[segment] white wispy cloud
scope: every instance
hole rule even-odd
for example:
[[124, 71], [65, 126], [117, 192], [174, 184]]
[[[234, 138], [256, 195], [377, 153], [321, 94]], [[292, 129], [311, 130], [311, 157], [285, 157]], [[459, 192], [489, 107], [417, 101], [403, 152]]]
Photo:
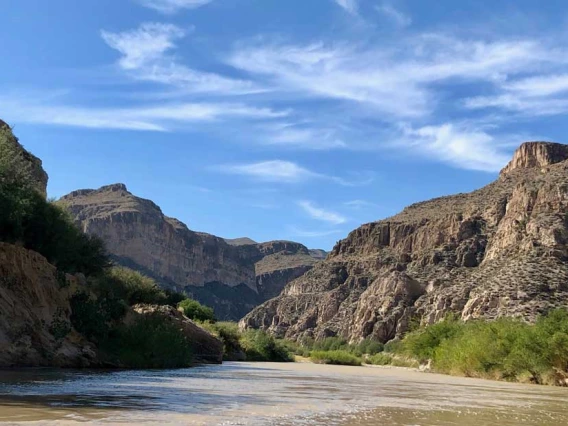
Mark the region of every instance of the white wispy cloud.
[[125, 69], [136, 69], [148, 63], [161, 58], [165, 52], [175, 47], [175, 40], [185, 37], [186, 32], [180, 28], [172, 24], [150, 23], [145, 23], [135, 30], [116, 33], [105, 31], [101, 31], [101, 35], [104, 41], [112, 48], [118, 51], [123, 55], [119, 62], [120, 66]]
[[320, 230], [307, 230], [303, 229], [293, 226], [288, 227], [290, 233], [295, 237], [314, 238], [332, 235], [337, 234], [343, 231], [338, 229]]
[[134, 0], [138, 3], [145, 7], [153, 9], [165, 14], [172, 14], [184, 9], [194, 9], [209, 4], [214, 0]]
[[345, 217], [335, 212], [323, 209], [316, 206], [313, 202], [304, 200], [305, 201], [299, 201], [298, 204], [311, 218], [322, 221], [337, 225], [345, 223], [347, 220]]
[[304, 125], [298, 125], [294, 123], [286, 122], [275, 122], [262, 126], [263, 133], [259, 135], [263, 143], [280, 147], [285, 147], [301, 149], [322, 150], [341, 148], [347, 147], [347, 144], [338, 136], [336, 131], [332, 129], [321, 128], [316, 126]]
[[334, 0], [335, 3], [346, 11], [351, 14], [357, 14], [358, 10], [358, 0]]
[[423, 154], [458, 167], [466, 169], [493, 172], [499, 171], [509, 160], [508, 148], [510, 147], [510, 141], [499, 141], [491, 135], [480, 129], [473, 129], [450, 123], [434, 126], [426, 126], [415, 129], [407, 127], [402, 130], [407, 140], [402, 141], [403, 146], [415, 152], [419, 152]]
[[489, 108], [500, 109], [533, 116], [556, 115], [568, 112], [568, 74], [550, 74], [510, 80], [497, 84], [496, 93], [492, 95], [471, 97], [465, 100], [464, 105], [471, 109], [484, 109]]
[[285, 183], [297, 183], [315, 179], [331, 182], [343, 186], [351, 187], [367, 185], [373, 181], [373, 177], [366, 173], [351, 173], [355, 176], [351, 179], [315, 172], [301, 166], [294, 162], [279, 160], [271, 160], [253, 163], [241, 164], [228, 164], [212, 167], [213, 170], [224, 173], [246, 176], [262, 181], [268, 182]]
[[360, 209], [374, 207], [378, 206], [376, 204], [365, 200], [357, 199], [355, 200], [351, 200], [343, 203], [343, 206], [344, 205], [350, 208], [359, 210]]
[[311, 171], [293, 162], [278, 160], [260, 162], [247, 164], [228, 165], [217, 167], [219, 171], [226, 173], [247, 176], [263, 181], [269, 182], [292, 183], [297, 183], [316, 178], [321, 178], [323, 175]]
[[183, 103], [177, 103], [117, 108], [91, 108], [80, 106], [63, 105], [52, 99], [47, 100], [40, 97], [35, 101], [29, 97], [23, 98], [0, 96], [0, 109], [10, 112], [7, 115], [14, 121], [91, 128], [155, 131], [166, 131], [173, 125], [189, 123], [209, 122], [224, 119], [249, 120], [258, 120], [284, 117], [287, 113], [264, 108], [251, 107], [243, 104]]
[[402, 27], [406, 27], [412, 24], [412, 18], [402, 12], [391, 5], [386, 3], [376, 6], [375, 9], [380, 13], [392, 21], [398, 26]]
[[536, 42], [524, 40], [490, 42], [461, 40], [438, 34], [427, 34], [407, 39], [388, 49], [364, 48], [354, 45], [318, 42], [305, 45], [288, 45], [264, 43], [241, 44], [226, 60], [229, 64], [251, 74], [264, 77], [279, 90], [291, 93], [297, 97], [342, 100], [374, 108], [376, 112], [386, 114], [383, 118], [412, 118], [428, 116], [436, 109], [440, 97], [437, 92], [440, 84], [456, 82], [493, 82], [510, 74], [525, 73], [531, 69], [538, 68], [538, 61], [553, 60], [553, 55]]
[[176, 41], [187, 35], [187, 30], [171, 24], [153, 23], [143, 23], [136, 29], [117, 33], [102, 30], [101, 35], [106, 43], [122, 55], [118, 62], [119, 66], [133, 78], [144, 81], [149, 81], [183, 88], [186, 92], [211, 93], [221, 93], [225, 95], [237, 95], [264, 91], [251, 82], [232, 78], [209, 72], [194, 69], [179, 63], [177, 57], [170, 55], [169, 51], [176, 48]]
[[540, 75], [505, 83], [504, 86], [505, 90], [525, 96], [539, 97], [553, 95], [568, 92], [568, 74], [553, 74], [549, 75]]

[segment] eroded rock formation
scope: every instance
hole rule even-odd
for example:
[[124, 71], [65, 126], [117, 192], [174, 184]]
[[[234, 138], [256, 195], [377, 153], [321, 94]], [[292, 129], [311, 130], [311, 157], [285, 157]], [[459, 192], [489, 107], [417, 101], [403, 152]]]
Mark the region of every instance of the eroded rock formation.
[[396, 216], [361, 226], [336, 245], [326, 260], [301, 277], [288, 284], [280, 295], [257, 308], [242, 320], [241, 326], [266, 329], [280, 336], [297, 339], [303, 336], [322, 337], [339, 335], [355, 341], [371, 336], [387, 342], [408, 330], [411, 322], [432, 323], [453, 312], [465, 319], [483, 317], [516, 316], [531, 320], [555, 306], [568, 306], [568, 145], [533, 142], [521, 145], [496, 182], [471, 193], [439, 198], [412, 205]]

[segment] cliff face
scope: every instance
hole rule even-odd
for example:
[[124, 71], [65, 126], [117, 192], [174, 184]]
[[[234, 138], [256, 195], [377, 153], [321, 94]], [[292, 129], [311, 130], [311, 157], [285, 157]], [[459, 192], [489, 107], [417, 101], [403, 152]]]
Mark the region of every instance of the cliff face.
[[296, 339], [305, 336], [322, 337], [339, 335], [355, 341], [371, 336], [386, 342], [409, 330], [409, 322], [434, 323], [452, 311], [465, 319], [482, 317], [517, 316], [530, 320], [556, 306], [568, 306], [568, 146], [549, 143], [526, 143], [520, 147], [497, 181], [475, 192], [440, 198], [412, 205], [396, 216], [362, 226], [337, 244], [326, 260], [288, 285], [280, 295], [257, 308], [242, 320], [241, 327], [265, 328], [276, 334]]
[[35, 252], [0, 242], [0, 367], [32, 367], [39, 366], [84, 367], [97, 363], [94, 347], [71, 328], [70, 317], [69, 292], [61, 288], [61, 280], [67, 280], [66, 284], [72, 288], [77, 279], [71, 276], [58, 278], [56, 268], [49, 264], [45, 258]]
[[133, 196], [122, 183], [103, 187], [96, 191], [88, 190], [76, 191], [62, 198], [61, 203], [65, 204], [84, 232], [96, 235], [103, 239], [109, 252], [124, 263], [131, 263], [142, 266], [156, 276], [165, 278], [174, 286], [186, 283], [196, 286], [203, 286], [209, 282], [221, 282], [233, 285], [243, 284], [255, 290], [255, 277], [254, 268], [243, 258], [238, 250], [216, 237], [191, 231], [181, 222], [165, 216], [157, 205], [150, 201]]
[[6, 142], [15, 150], [15, 154], [21, 156], [29, 166], [29, 171], [36, 186], [39, 192], [46, 196], [47, 196], [47, 192], [48, 176], [42, 166], [42, 161], [38, 158], [29, 152], [20, 144], [18, 140], [13, 134], [8, 124], [1, 120], [0, 121], [0, 130], [3, 134], [2, 136], [6, 138]]
[[[246, 239], [228, 241], [209, 234], [194, 232], [179, 220], [165, 216], [155, 203], [132, 195], [123, 184], [115, 184], [95, 190], [81, 190], [73, 192], [59, 200], [70, 212], [83, 231], [100, 237], [117, 262], [152, 276], [165, 286], [179, 291], [183, 291], [215, 309], [217, 316], [222, 319], [239, 319], [260, 303], [279, 293], [290, 280], [298, 277], [317, 262], [303, 245], [291, 242], [279, 241], [258, 244]], [[279, 255], [259, 265], [260, 279], [256, 264], [276, 254]]]

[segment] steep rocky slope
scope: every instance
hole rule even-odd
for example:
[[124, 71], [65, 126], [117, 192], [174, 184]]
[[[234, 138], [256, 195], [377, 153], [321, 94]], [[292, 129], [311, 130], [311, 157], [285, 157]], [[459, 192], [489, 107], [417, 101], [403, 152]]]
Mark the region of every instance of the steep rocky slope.
[[[9, 145], [14, 150], [14, 154], [21, 156], [28, 165], [30, 173], [39, 191], [45, 196], [47, 195], [48, 176], [42, 166], [42, 161], [38, 158], [29, 152], [20, 144], [18, 140], [13, 134], [8, 124], [1, 120], [0, 121], [0, 132], [2, 132], [1, 137], [6, 138], [6, 141]], [[6, 158], [4, 154], [0, 152], [0, 156]]]
[[[71, 276], [64, 277], [58, 276], [56, 268], [48, 263], [46, 259], [37, 253], [12, 245], [0, 243], [0, 367], [23, 366], [42, 366], [83, 367], [92, 365], [97, 363], [94, 347], [75, 331], [71, 328], [69, 293], [77, 284], [78, 279]], [[67, 281], [68, 290], [61, 289], [61, 280]]]
[[118, 263], [140, 271], [155, 278], [165, 287], [183, 291], [215, 309], [217, 316], [222, 319], [239, 319], [260, 303], [278, 294], [287, 283], [303, 274], [318, 262], [302, 244], [280, 241], [257, 244], [248, 239], [227, 240], [208, 234], [191, 231], [179, 220], [165, 216], [159, 207], [151, 201], [134, 196], [123, 184], [114, 184], [95, 190], [83, 190], [75, 191], [59, 200], [68, 209], [84, 232], [96, 235], [106, 243], [106, 247]]
[[321, 337], [339, 335], [352, 340], [359, 340], [371, 336], [386, 342], [409, 330], [410, 322], [433, 323], [453, 311], [464, 319], [481, 317], [518, 316], [530, 320], [551, 308], [568, 304], [568, 146], [554, 143], [532, 142], [522, 145], [496, 181], [472, 193], [439, 198], [412, 205], [396, 216], [361, 226], [336, 245], [326, 260], [298, 279], [288, 284], [280, 296], [261, 305], [243, 319], [240, 326], [267, 329], [278, 335], [296, 339], [305, 336]]

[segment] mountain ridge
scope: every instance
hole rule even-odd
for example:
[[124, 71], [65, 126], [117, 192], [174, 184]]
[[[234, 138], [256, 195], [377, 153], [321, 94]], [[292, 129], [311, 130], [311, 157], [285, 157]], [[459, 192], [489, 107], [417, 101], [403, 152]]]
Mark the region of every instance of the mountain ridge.
[[288, 284], [279, 296], [256, 308], [241, 321], [242, 327], [267, 329], [277, 335], [298, 340], [304, 337], [320, 338], [337, 335], [355, 341], [370, 337], [385, 341], [401, 336], [415, 323], [429, 324], [440, 320], [450, 313], [459, 314], [463, 319], [517, 316], [530, 320], [556, 306], [566, 306], [568, 301], [568, 216], [564, 212], [568, 207], [568, 146], [562, 144], [530, 142], [521, 145], [496, 180], [488, 185], [470, 193], [441, 197], [408, 206], [398, 214], [383, 220], [362, 225], [336, 244], [326, 259], [303, 276]]
[[[83, 231], [100, 237], [117, 263], [140, 271], [158, 280], [164, 287], [185, 292], [202, 302], [213, 306], [220, 319], [239, 319], [256, 305], [279, 293], [286, 283], [307, 271], [320, 260], [319, 251], [314, 258], [303, 244], [289, 241], [274, 241], [250, 244], [242, 239], [233, 244], [222, 238], [207, 233], [192, 231], [183, 222], [165, 215], [159, 206], [152, 201], [138, 197], [128, 191], [126, 185], [119, 183], [104, 186], [98, 189], [80, 189], [62, 197], [58, 202], [65, 206]], [[261, 266], [260, 261], [270, 257]], [[259, 263], [259, 272], [255, 270]]]

